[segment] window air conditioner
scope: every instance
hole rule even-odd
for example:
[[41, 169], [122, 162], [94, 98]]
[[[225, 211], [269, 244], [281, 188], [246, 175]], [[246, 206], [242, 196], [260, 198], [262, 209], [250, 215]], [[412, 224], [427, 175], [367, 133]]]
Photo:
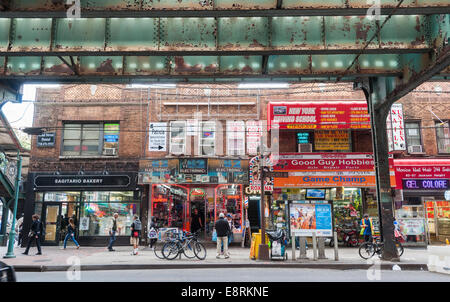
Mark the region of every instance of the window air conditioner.
[[311, 153], [312, 151], [312, 144], [298, 144], [298, 152], [303, 153]]
[[117, 155], [117, 149], [115, 148], [105, 148], [104, 151], [104, 155], [110, 156], [114, 156]]
[[412, 146], [408, 146], [408, 153], [423, 153], [422, 145], [410, 145]]

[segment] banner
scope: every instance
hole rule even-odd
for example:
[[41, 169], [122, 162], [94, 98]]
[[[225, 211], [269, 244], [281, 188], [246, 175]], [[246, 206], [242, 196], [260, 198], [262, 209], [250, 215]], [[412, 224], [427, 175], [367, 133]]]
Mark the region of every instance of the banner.
[[150, 123], [149, 128], [149, 151], [154, 151], [159, 152], [157, 151], [166, 152], [167, 150], [166, 146], [167, 134], [167, 123], [163, 122], [159, 122], [157, 123]]
[[366, 101], [358, 101], [346, 102], [343, 101], [339, 102], [309, 102], [287, 103], [268, 103], [268, 124], [270, 130], [276, 123], [280, 129], [315, 129], [319, 130], [344, 129], [371, 129], [371, 124]]
[[257, 155], [257, 151], [259, 146], [260, 146], [260, 142], [263, 130], [262, 121], [247, 121], [246, 123], [247, 145], [247, 154], [252, 155]]
[[349, 131], [343, 130], [320, 130], [314, 132], [314, 142], [315, 150], [345, 150], [350, 151], [350, 138]]
[[308, 204], [290, 204], [290, 223], [291, 235], [300, 236], [311, 236], [314, 232], [319, 237], [332, 237], [332, 213], [330, 204]]

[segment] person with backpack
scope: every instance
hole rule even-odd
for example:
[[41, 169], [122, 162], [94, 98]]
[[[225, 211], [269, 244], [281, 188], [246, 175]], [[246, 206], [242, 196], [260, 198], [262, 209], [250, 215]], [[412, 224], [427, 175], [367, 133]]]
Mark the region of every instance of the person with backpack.
[[75, 232], [76, 228], [74, 223], [74, 219], [70, 217], [69, 222], [69, 223], [67, 227], [67, 233], [64, 240], [64, 249], [66, 249], [66, 245], [69, 238], [70, 239], [76, 244], [78, 250], [80, 247], [80, 246], [76, 240], [75, 237]]
[[133, 245], [133, 249], [134, 248], [131, 254], [133, 255], [137, 255], [138, 253], [139, 238], [140, 238], [142, 228], [142, 224], [137, 215], [134, 215], [133, 219], [133, 223], [131, 225], [131, 231], [130, 244]]
[[151, 220], [150, 226], [149, 228], [148, 237], [150, 241], [149, 246], [151, 250], [153, 250], [155, 249], [156, 241], [157, 243], [158, 230], [156, 217], [152, 217]]
[[28, 237], [28, 243], [26, 249], [22, 254], [27, 255], [28, 255], [29, 250], [33, 241], [35, 240], [38, 251], [39, 252], [35, 255], [42, 255], [41, 247], [40, 244], [41, 236], [43, 235], [44, 231], [43, 223], [39, 220], [39, 215], [35, 214], [32, 217], [32, 222], [33, 220]]

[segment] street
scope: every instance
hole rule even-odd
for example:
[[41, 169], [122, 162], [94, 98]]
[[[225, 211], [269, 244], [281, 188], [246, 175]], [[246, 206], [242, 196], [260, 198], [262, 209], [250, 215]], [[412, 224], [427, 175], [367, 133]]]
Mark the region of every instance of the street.
[[16, 273], [18, 282], [66, 282], [71, 281], [92, 282], [450, 282], [450, 275], [446, 275], [424, 271], [391, 271], [341, 270], [309, 269], [281, 268], [254, 268], [232, 269], [221, 268], [219, 269], [178, 269], [156, 270], [131, 270], [109, 271], [83, 271], [79, 274], [72, 272], [20, 272]]

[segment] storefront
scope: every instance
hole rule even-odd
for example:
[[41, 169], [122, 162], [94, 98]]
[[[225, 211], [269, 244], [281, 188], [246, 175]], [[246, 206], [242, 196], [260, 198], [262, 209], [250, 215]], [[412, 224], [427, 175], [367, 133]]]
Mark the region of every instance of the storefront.
[[200, 230], [203, 237], [207, 240], [211, 240], [214, 223], [217, 219], [219, 213], [231, 214], [235, 226], [234, 237], [236, 241], [241, 239], [245, 219], [244, 212], [244, 192], [243, 185], [248, 183], [248, 160], [234, 159], [181, 158], [175, 159], [166, 159], [144, 160], [140, 162], [139, 184], [150, 184], [149, 217], [155, 217], [160, 228], [164, 230], [168, 228], [175, 228], [190, 231]]
[[446, 159], [395, 159], [394, 161], [397, 183], [396, 188], [399, 199], [396, 203], [396, 217], [403, 232], [407, 237], [407, 242], [414, 244], [423, 244], [436, 242], [445, 242], [446, 239], [450, 239], [450, 196], [446, 196], [446, 192], [450, 190], [450, 160]]
[[35, 213], [39, 215], [45, 226], [46, 235], [43, 239], [43, 245], [61, 245], [64, 239], [69, 218], [73, 218], [77, 229], [76, 235], [80, 245], [101, 246], [106, 246], [109, 238], [109, 232], [112, 225], [112, 218], [114, 213], [118, 213], [117, 245], [129, 244], [130, 228], [133, 215], [142, 215], [141, 200], [141, 193], [136, 183], [137, 173], [110, 173], [106, 175], [91, 174], [87, 173], [80, 175], [60, 175], [31, 173], [32, 185], [31, 190], [28, 194], [33, 200], [26, 205], [26, 219], [30, 219], [31, 215]]
[[[303, 202], [310, 203], [319, 203], [328, 202], [332, 204], [334, 225], [336, 227], [358, 231], [360, 222], [365, 212], [374, 219], [376, 232], [378, 232], [378, 209], [376, 199], [376, 185], [373, 156], [369, 153], [310, 153], [306, 154], [292, 153], [284, 153], [279, 156], [278, 162], [274, 167], [274, 172], [288, 172], [284, 177], [274, 177], [274, 188], [271, 209], [271, 217], [269, 227], [275, 228], [277, 223], [281, 223], [286, 220], [286, 204]], [[395, 179], [391, 170], [391, 184], [395, 186]]]

